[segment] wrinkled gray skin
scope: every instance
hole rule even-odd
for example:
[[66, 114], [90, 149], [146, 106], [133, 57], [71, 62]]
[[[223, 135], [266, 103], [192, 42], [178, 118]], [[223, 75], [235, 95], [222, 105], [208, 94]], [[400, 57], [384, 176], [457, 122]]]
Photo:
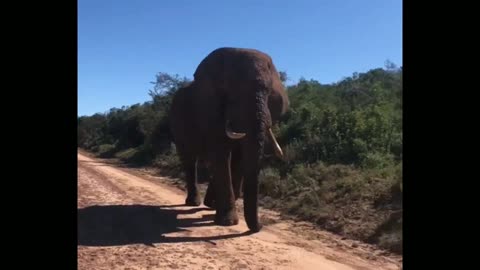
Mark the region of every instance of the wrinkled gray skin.
[[[266, 54], [253, 49], [221, 48], [209, 54], [198, 66], [192, 83], [178, 90], [173, 99], [171, 110], [171, 128], [177, 150], [185, 170], [188, 194], [186, 201], [186, 205], [200, 205], [197, 183], [195, 163], [199, 160], [207, 164], [212, 176], [205, 203], [216, 209], [215, 224], [226, 226], [238, 224], [238, 218], [235, 202], [239, 195], [243, 178], [243, 190], [245, 219], [251, 232], [258, 232], [262, 227], [258, 220], [258, 175], [260, 168], [260, 159], [263, 154], [265, 143], [270, 141], [274, 145], [274, 137], [269, 137], [271, 125], [288, 109], [288, 98], [272, 59]], [[276, 150], [277, 155], [282, 150]]]

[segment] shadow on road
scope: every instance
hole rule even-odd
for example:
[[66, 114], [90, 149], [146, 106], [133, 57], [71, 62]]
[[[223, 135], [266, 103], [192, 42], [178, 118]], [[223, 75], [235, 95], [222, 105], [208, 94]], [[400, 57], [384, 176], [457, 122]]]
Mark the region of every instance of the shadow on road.
[[90, 166], [106, 166], [110, 167], [113, 166], [125, 168], [131, 168], [142, 167], [136, 164], [130, 164], [123, 162], [117, 161], [119, 160], [113, 160], [103, 159], [99, 161], [96, 160], [92, 161], [79, 160], [79, 161], [77, 162], [82, 163], [90, 164]]
[[166, 234], [174, 232], [187, 231], [189, 227], [210, 226], [215, 226], [213, 222], [214, 214], [204, 215], [200, 218], [186, 218], [178, 219], [177, 216], [184, 214], [192, 214], [199, 211], [208, 210], [208, 208], [176, 209], [174, 208], [185, 205], [166, 205], [162, 206], [146, 205], [110, 205], [108, 206], [94, 206], [78, 209], [78, 246], [113, 246], [118, 245], [141, 244], [151, 245], [161, 243], [195, 242], [204, 241], [214, 244], [212, 241], [244, 236], [250, 234], [249, 232], [203, 237], [177, 237], [163, 236]]

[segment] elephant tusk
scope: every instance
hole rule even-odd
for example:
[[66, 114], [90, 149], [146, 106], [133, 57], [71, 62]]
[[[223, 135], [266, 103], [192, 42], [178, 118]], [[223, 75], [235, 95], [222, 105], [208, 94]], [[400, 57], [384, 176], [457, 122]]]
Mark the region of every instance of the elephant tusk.
[[233, 140], [241, 139], [246, 136], [246, 133], [239, 133], [231, 131], [228, 127], [228, 121], [225, 129], [226, 133], [226, 135], [231, 139], [235, 139]]
[[283, 159], [284, 155], [283, 156], [283, 152], [280, 146], [276, 140], [274, 135], [270, 127], [268, 130], [268, 131], [272, 141], [274, 145], [275, 153], [280, 159]]
[[246, 133], [238, 133], [227, 130], [226, 131], [227, 136], [231, 139], [240, 139], [246, 136]]

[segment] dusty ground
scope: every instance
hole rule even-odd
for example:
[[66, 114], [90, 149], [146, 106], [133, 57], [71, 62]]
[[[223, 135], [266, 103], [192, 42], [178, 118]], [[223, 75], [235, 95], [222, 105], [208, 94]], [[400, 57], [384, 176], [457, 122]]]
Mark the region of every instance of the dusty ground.
[[282, 220], [277, 213], [266, 210], [260, 210], [262, 222], [266, 225], [260, 233], [249, 235], [242, 214], [240, 224], [232, 227], [220, 227], [213, 224], [213, 212], [202, 206], [198, 207], [183, 206], [185, 196], [184, 192], [174, 186], [168, 185], [166, 179], [141, 174], [138, 170], [121, 168], [87, 156], [79, 152], [78, 157], [78, 269], [251, 269], [401, 269], [401, 257], [388, 256], [368, 245], [343, 239], [330, 233], [316, 230], [309, 224]]

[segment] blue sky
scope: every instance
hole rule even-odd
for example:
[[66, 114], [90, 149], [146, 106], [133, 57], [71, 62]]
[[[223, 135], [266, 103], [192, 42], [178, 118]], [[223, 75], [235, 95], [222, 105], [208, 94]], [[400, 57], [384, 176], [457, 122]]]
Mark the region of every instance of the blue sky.
[[290, 0], [241, 0], [234, 1], [202, 0], [78, 0], [78, 115], [91, 115], [97, 112], [105, 112], [111, 108], [145, 102], [150, 99], [148, 93], [157, 72], [166, 72], [191, 78], [198, 63], [210, 52], [216, 48], [225, 46], [255, 48], [268, 53], [272, 58], [279, 71], [286, 71], [290, 79], [289, 84], [297, 82], [300, 77], [317, 80], [321, 83], [333, 83], [355, 72], [364, 72], [374, 68], [383, 67], [387, 59], [398, 65], [402, 66], [402, 0]]

